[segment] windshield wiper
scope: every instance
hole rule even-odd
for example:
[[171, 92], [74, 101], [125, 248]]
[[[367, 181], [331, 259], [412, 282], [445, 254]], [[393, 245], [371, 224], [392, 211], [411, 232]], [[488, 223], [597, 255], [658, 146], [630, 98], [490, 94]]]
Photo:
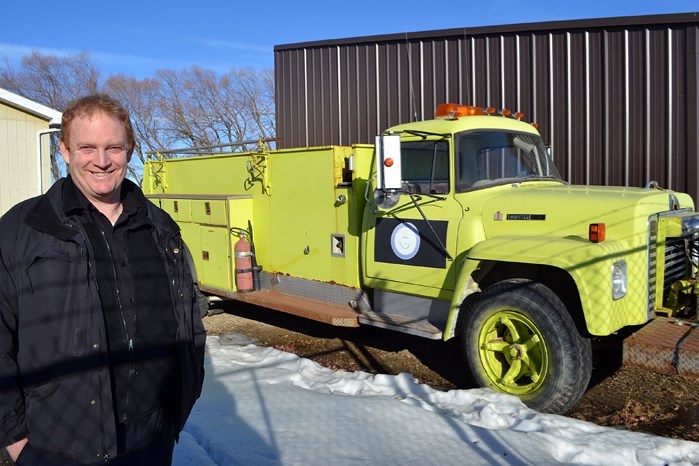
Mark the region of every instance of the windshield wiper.
[[545, 175], [531, 174], [521, 178], [521, 181], [525, 181], [539, 179], [553, 179], [563, 181], [558, 177], [554, 175]]
[[419, 200], [424, 196], [433, 199], [442, 201], [446, 200], [446, 196], [429, 193], [412, 193], [408, 191], [404, 191], [402, 192], [412, 197], [416, 197], [418, 201]]
[[[445, 246], [434, 229], [434, 228], [424, 213], [417, 201], [421, 199], [422, 194], [410, 194], [409, 196], [411, 200], [422, 217], [426, 223], [437, 242], [442, 253], [449, 261], [453, 261], [453, 257], [450, 255]], [[445, 199], [432, 195], [425, 194], [425, 196], [432, 197], [438, 199], [443, 200]]]
[[437, 133], [425, 131], [417, 130], [404, 130], [399, 133], [409, 134], [420, 137], [425, 140], [429, 136], [436, 136], [440, 137], [444, 139], [451, 137], [451, 134], [445, 133]]

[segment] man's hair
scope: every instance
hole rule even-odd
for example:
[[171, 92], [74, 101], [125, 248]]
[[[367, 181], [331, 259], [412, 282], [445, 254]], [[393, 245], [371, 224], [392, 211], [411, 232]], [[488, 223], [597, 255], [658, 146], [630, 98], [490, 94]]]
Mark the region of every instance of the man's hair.
[[93, 94], [71, 101], [62, 116], [60, 139], [69, 149], [70, 133], [70, 125], [75, 118], [79, 118], [86, 117], [90, 118], [97, 113], [103, 113], [116, 119], [122, 123], [126, 132], [127, 140], [127, 148], [129, 152], [133, 151], [135, 144], [135, 137], [129, 114], [123, 105], [115, 99], [108, 95], [104, 94]]

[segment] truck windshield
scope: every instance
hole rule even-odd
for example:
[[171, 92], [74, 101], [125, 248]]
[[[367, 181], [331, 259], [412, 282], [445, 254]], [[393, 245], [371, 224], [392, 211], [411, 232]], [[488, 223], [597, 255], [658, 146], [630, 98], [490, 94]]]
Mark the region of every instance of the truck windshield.
[[540, 137], [534, 134], [510, 132], [499, 130], [480, 130], [457, 134], [455, 140], [456, 147], [457, 193], [499, 184], [507, 184], [524, 180], [549, 179], [561, 180], [560, 176], [548, 155], [545, 147]]
[[404, 141], [401, 145], [401, 174], [403, 182], [403, 190], [411, 194], [445, 194], [449, 192], [449, 146], [447, 141], [443, 140]]

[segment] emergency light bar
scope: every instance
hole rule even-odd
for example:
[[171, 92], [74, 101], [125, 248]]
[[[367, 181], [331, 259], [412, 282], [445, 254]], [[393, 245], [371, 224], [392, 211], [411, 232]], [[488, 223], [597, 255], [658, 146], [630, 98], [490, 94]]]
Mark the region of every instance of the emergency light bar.
[[513, 118], [520, 120], [525, 117], [522, 112], [517, 112], [513, 113], [510, 109], [503, 109], [499, 111], [496, 108], [492, 107], [483, 108], [474, 106], [451, 103], [443, 103], [438, 105], [435, 114], [435, 118], [448, 118], [457, 119], [461, 117], [480, 115], [498, 115]]

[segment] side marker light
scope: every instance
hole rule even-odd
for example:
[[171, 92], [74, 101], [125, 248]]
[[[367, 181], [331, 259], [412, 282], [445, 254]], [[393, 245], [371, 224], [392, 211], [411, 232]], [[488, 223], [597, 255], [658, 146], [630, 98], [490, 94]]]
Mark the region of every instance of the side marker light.
[[606, 228], [604, 223], [597, 223], [589, 225], [588, 237], [591, 242], [595, 243], [604, 242], [606, 235]]

